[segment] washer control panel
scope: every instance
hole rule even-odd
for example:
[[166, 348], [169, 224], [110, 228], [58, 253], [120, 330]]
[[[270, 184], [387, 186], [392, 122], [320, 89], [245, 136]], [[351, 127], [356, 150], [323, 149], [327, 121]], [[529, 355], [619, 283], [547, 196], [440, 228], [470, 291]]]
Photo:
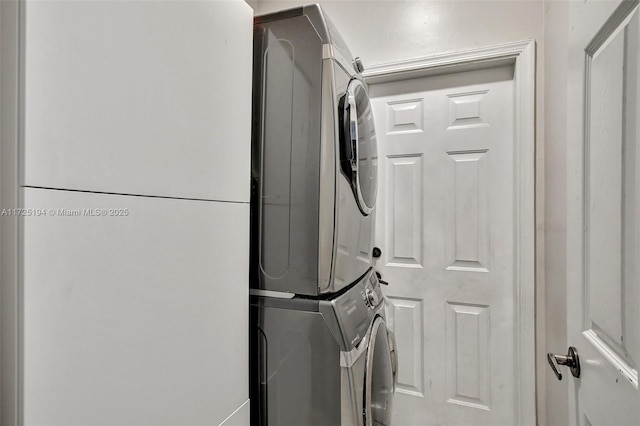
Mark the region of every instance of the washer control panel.
[[379, 279], [371, 269], [363, 278], [352, 286], [344, 293], [331, 300], [324, 300], [320, 301], [319, 309], [322, 313], [325, 308], [330, 308], [339, 325], [339, 329], [336, 333], [344, 344], [343, 350], [349, 351], [358, 345], [360, 341], [364, 338], [374, 318], [383, 307], [384, 301], [384, 297], [380, 288]]

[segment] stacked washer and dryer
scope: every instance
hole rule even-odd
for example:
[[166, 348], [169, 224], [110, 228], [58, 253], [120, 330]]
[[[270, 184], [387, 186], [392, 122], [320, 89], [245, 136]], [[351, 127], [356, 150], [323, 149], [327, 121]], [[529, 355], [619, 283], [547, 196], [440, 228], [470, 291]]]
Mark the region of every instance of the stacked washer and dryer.
[[250, 366], [252, 425], [269, 426], [337, 425], [348, 426], [389, 425], [397, 366], [394, 337], [385, 324], [385, 300], [380, 288], [379, 275], [372, 269], [374, 256], [380, 253], [373, 247], [374, 209], [377, 191], [377, 153], [373, 117], [366, 90], [361, 78], [362, 64], [353, 57], [338, 32], [317, 4], [257, 17], [254, 22], [254, 59], [251, 236], [251, 355]]

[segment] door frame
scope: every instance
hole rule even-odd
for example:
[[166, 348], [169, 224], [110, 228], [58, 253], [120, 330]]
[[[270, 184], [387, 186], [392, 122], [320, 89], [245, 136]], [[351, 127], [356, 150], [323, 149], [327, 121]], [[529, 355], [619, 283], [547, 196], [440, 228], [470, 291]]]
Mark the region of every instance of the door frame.
[[514, 65], [514, 162], [515, 214], [514, 253], [515, 257], [514, 280], [514, 298], [516, 355], [514, 376], [516, 383], [517, 418], [520, 425], [536, 425], [536, 354], [535, 349], [536, 325], [535, 321], [536, 247], [536, 199], [543, 200], [541, 187], [536, 195], [535, 170], [542, 170], [542, 164], [536, 164], [535, 143], [535, 40], [526, 40], [515, 42], [400, 61], [372, 65], [362, 74], [365, 81], [369, 85], [429, 76], [484, 69], [504, 65]]

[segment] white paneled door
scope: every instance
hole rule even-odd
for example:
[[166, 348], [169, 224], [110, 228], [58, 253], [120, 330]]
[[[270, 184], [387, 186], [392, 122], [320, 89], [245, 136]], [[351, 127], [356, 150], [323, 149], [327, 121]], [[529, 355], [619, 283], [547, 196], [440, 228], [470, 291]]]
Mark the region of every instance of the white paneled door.
[[[581, 377], [575, 378], [565, 366], [559, 368], [570, 394], [570, 424], [583, 425], [640, 425], [640, 393], [638, 389], [638, 365], [640, 358], [640, 123], [640, 9], [637, 1], [572, 3], [570, 10], [569, 86], [567, 108], [568, 161], [567, 204], [567, 296], [568, 344], [578, 351]], [[548, 348], [558, 354], [565, 354], [568, 348]], [[550, 380], [556, 380], [549, 370]]]
[[377, 212], [376, 243], [384, 252], [377, 266], [390, 285], [386, 290], [391, 302], [390, 322], [398, 341], [399, 373], [393, 423], [399, 425], [512, 425], [517, 423], [516, 343], [517, 339], [515, 301], [515, 225], [514, 66], [463, 72], [371, 85], [370, 89], [379, 143], [380, 187]]

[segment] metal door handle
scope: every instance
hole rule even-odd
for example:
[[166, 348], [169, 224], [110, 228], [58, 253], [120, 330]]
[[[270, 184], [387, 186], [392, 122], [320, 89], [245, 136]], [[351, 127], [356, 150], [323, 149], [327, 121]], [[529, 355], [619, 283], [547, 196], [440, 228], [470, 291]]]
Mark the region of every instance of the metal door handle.
[[574, 347], [569, 347], [567, 355], [560, 355], [549, 353], [547, 355], [547, 360], [558, 380], [562, 380], [562, 375], [555, 366], [554, 361], [559, 365], [563, 365], [569, 367], [571, 372], [574, 377], [579, 378], [581, 370], [580, 369], [579, 357], [577, 351]]

